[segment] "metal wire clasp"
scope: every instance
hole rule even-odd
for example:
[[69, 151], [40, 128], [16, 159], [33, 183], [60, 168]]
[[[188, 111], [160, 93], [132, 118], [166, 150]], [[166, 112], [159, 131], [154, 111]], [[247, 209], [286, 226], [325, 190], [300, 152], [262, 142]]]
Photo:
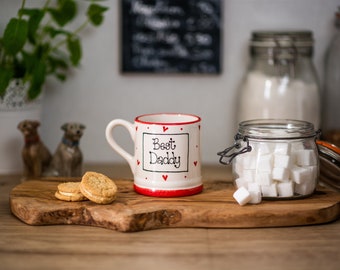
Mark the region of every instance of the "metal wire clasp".
[[[238, 133], [238, 134], [235, 135], [234, 140], [234, 145], [231, 146], [222, 151], [217, 153], [220, 157], [219, 161], [220, 163], [225, 165], [229, 165], [236, 156], [244, 153], [249, 152], [253, 149], [252, 148], [249, 144], [249, 141], [247, 137], [244, 137]], [[240, 140], [244, 140], [242, 141], [246, 142], [246, 146], [240, 150], [239, 151], [235, 151], [231, 153], [228, 153], [235, 148], [236, 149], [240, 149], [242, 145], [241, 146]], [[223, 161], [224, 158], [228, 158], [228, 160], [227, 161]]]

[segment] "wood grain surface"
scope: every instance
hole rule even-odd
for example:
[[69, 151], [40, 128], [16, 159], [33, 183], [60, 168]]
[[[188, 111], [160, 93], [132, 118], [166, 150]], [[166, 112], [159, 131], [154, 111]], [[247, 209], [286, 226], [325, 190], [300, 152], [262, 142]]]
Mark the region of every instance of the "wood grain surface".
[[224, 181], [209, 181], [204, 183], [204, 191], [200, 194], [192, 196], [176, 198], [159, 198], [140, 195], [133, 190], [132, 181], [128, 180], [115, 180], [118, 187], [118, 192], [116, 201], [108, 205], [99, 205], [89, 201], [79, 202], [66, 202], [58, 200], [54, 196], [58, 183], [68, 181], [76, 181], [80, 179], [55, 179], [30, 180], [20, 184], [13, 188], [10, 194], [10, 205], [12, 213], [25, 223], [32, 225], [73, 224], [95, 226], [125, 232], [131, 232], [155, 229], [180, 227], [185, 228], [247, 228], [270, 227], [282, 227], [328, 223], [340, 217], [340, 193], [321, 188], [311, 197], [299, 200], [265, 201], [257, 205], [239, 206], [232, 197], [234, 189], [231, 183]]
[[[64, 269], [116, 269], [133, 270], [137, 269], [160, 270], [207, 270], [236, 269], [285, 270], [289, 269], [300, 270], [339, 270], [340, 260], [340, 219], [326, 224], [307, 226], [299, 226], [264, 228], [228, 228], [224, 229], [206, 228], [174, 228], [143, 231], [136, 233], [124, 233], [99, 227], [76, 225], [29, 226], [11, 213], [9, 197], [12, 189], [21, 183], [21, 176], [0, 175], [0, 255], [1, 269], [11, 270]], [[132, 175], [128, 164], [113, 164], [87, 164], [86, 170], [97, 171], [105, 174], [114, 179], [131, 179]], [[218, 182], [232, 182], [231, 170], [223, 166], [205, 166], [201, 167], [205, 182], [222, 180]]]

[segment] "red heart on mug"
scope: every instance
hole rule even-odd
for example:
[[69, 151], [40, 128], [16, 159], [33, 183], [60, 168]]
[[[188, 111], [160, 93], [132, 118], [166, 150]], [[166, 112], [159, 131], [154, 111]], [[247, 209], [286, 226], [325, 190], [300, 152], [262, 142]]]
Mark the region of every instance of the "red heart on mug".
[[164, 180], [165, 182], [167, 180], [168, 176], [169, 175], [162, 175], [162, 177]]
[[139, 159], [138, 161], [137, 159], [137, 165], [141, 164], [140, 163]]
[[195, 161], [193, 162], [196, 167], [198, 162], [196, 161]]
[[164, 132], [168, 130], [168, 127], [163, 126], [163, 132]]

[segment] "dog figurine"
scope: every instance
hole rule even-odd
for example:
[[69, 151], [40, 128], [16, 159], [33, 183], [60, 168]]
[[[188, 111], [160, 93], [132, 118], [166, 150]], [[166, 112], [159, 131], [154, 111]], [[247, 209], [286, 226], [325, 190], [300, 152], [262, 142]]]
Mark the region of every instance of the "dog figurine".
[[79, 147], [79, 142], [85, 128], [84, 124], [76, 123], [66, 123], [60, 127], [64, 132], [62, 139], [57, 148], [53, 156], [50, 168], [50, 174], [52, 170], [52, 175], [57, 176], [74, 177], [81, 176], [82, 170], [82, 164], [83, 156], [81, 151]]
[[37, 130], [40, 125], [40, 122], [32, 120], [23, 120], [18, 125], [18, 129], [23, 133], [24, 137], [25, 144], [22, 150], [22, 157], [24, 166], [24, 170], [23, 174], [27, 177], [39, 177], [43, 175], [43, 173], [47, 168], [52, 160], [52, 156], [50, 152], [40, 139], [39, 135]]

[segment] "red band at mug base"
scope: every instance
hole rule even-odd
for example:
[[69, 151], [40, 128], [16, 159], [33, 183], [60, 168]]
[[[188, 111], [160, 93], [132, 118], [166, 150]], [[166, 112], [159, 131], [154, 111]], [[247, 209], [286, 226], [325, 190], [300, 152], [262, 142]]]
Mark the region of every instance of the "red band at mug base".
[[200, 193], [203, 189], [203, 185], [199, 185], [199, 186], [187, 189], [166, 190], [160, 190], [147, 188], [143, 188], [136, 185], [134, 185], [134, 188], [137, 193], [148, 196], [159, 197], [176, 197], [189, 196], [194, 195]]

